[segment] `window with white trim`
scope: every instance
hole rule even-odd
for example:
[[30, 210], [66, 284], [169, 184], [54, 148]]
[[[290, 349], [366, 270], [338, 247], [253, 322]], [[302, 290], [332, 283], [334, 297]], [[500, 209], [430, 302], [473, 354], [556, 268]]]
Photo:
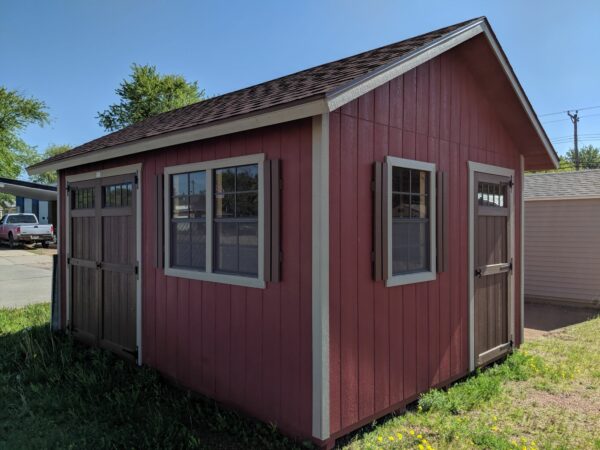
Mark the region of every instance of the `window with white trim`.
[[435, 183], [436, 174], [435, 164], [392, 157], [387, 157], [387, 211], [387, 252], [388, 256], [387, 267], [387, 286], [434, 280], [436, 276], [436, 248], [436, 231], [435, 204], [436, 200]]
[[253, 287], [265, 287], [265, 281], [278, 281], [278, 260], [274, 256], [279, 254], [277, 206], [279, 179], [277, 161], [265, 160], [263, 154], [259, 154], [169, 167], [164, 170], [165, 271], [167, 275]]

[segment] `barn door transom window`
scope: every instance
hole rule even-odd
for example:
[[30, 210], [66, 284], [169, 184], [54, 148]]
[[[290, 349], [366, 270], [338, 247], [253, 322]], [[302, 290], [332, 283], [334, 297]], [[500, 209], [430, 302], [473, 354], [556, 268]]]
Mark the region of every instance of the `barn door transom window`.
[[[254, 287], [264, 287], [265, 281], [274, 281], [279, 272], [272, 267], [280, 261], [271, 262], [274, 247], [279, 252], [278, 242], [273, 242], [273, 234], [277, 226], [276, 208], [272, 199], [280, 196], [274, 194], [274, 185], [278, 185], [278, 165], [273, 161], [264, 161], [264, 155], [260, 154], [170, 167], [165, 168], [164, 198], [165, 202], [165, 272], [168, 275]], [[271, 176], [276, 171], [276, 177]]]

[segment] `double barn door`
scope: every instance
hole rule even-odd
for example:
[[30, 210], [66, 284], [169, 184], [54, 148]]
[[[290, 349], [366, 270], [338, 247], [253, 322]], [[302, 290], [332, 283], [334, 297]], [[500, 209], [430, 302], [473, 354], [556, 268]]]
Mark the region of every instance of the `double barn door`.
[[71, 317], [70, 326], [72, 334], [82, 341], [108, 349], [128, 359], [137, 358], [136, 337], [136, 293], [138, 264], [136, 260], [136, 176], [132, 174], [69, 183], [69, 254]]

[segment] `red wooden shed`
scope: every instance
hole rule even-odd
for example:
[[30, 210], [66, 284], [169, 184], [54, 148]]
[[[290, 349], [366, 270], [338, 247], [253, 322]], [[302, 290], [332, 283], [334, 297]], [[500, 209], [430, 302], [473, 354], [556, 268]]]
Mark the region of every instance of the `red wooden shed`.
[[60, 324], [76, 337], [152, 367], [182, 385], [280, 427], [287, 434], [329, 446], [337, 438], [385, 414], [401, 409], [431, 387], [443, 386], [496, 359], [523, 341], [522, 187], [524, 170], [555, 168], [558, 158], [486, 19], [479, 18], [158, 115], [30, 167], [30, 174], [59, 170]]

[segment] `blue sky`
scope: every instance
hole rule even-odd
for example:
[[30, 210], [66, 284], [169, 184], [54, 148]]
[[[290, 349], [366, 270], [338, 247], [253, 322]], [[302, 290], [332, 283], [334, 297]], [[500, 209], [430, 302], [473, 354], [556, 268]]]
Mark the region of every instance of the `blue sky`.
[[[0, 6], [0, 84], [46, 101], [52, 118], [52, 124], [44, 128], [29, 127], [23, 137], [41, 151], [50, 143], [77, 145], [104, 134], [94, 116], [117, 100], [114, 90], [128, 74], [131, 62], [155, 64], [161, 73], [177, 73], [197, 82], [210, 95], [217, 95], [481, 15], [487, 16], [534, 107], [561, 155], [569, 148], [572, 125], [565, 114], [544, 115], [566, 109], [600, 106], [600, 92], [598, 88], [600, 29], [600, 1], [567, 2], [555, 0], [400, 1], [376, 0], [260, 1], [50, 0], [3, 2]], [[580, 131], [583, 143], [600, 144], [600, 107], [581, 111]]]

